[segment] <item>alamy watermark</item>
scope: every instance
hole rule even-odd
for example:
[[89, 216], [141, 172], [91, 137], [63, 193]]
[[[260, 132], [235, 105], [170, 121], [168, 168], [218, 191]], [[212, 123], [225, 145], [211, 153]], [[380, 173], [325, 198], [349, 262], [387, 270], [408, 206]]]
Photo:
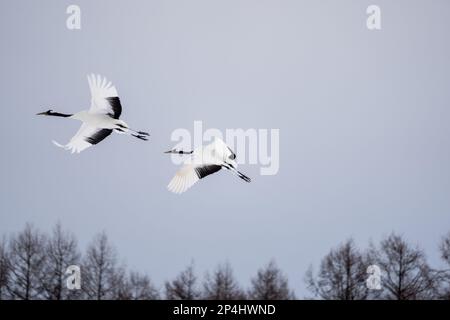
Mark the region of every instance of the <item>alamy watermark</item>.
[[369, 30], [381, 30], [381, 10], [379, 6], [375, 5], [371, 5], [367, 8], [366, 12], [368, 15], [366, 22], [366, 25]]
[[[196, 147], [207, 144], [214, 141], [214, 138], [221, 138], [236, 155], [236, 160], [238, 164], [260, 164], [260, 175], [277, 175], [280, 165], [280, 129], [256, 129], [252, 128], [248, 129], [226, 129], [224, 134], [220, 129], [210, 128], [204, 130], [202, 121], [194, 121], [193, 128], [193, 135], [188, 129], [182, 128], [175, 129], [171, 135], [171, 141], [176, 142], [174, 149], [179, 150], [192, 150]], [[184, 158], [172, 153], [171, 158], [174, 164], [178, 165], [184, 162]]]
[[67, 29], [72, 30], [80, 30], [81, 28], [81, 10], [79, 6], [77, 5], [69, 5], [66, 10], [66, 14], [70, 15], [67, 17], [66, 24]]
[[369, 275], [369, 276], [366, 281], [366, 285], [368, 289], [373, 290], [381, 290], [381, 270], [379, 266], [374, 264], [369, 266], [368, 267], [366, 271]]
[[80, 266], [76, 265], [71, 265], [66, 269], [65, 274], [69, 276], [67, 277], [66, 282], [67, 289], [72, 290], [80, 290], [81, 288], [81, 271]]

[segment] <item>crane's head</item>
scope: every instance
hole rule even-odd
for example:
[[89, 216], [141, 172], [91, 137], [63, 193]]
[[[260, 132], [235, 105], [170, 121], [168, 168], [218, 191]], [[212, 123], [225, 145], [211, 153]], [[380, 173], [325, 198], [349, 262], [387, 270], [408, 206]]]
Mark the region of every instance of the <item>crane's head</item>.
[[36, 114], [39, 115], [45, 115], [49, 116], [52, 115], [53, 111], [53, 110], [50, 109], [50, 110], [44, 112], [38, 113]]
[[225, 162], [232, 167], [232, 168], [237, 169], [238, 165], [236, 161], [229, 159]]

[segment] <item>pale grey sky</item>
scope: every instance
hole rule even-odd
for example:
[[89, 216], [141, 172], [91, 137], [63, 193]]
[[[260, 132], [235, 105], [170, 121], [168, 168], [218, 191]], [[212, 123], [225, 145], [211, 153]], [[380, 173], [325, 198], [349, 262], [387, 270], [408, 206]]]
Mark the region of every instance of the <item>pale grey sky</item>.
[[[46, 232], [57, 220], [77, 235], [82, 249], [95, 233], [105, 230], [129, 267], [147, 272], [158, 285], [173, 277], [193, 259], [200, 274], [227, 259], [244, 285], [257, 269], [274, 257], [300, 296], [306, 294], [302, 277], [311, 262], [316, 266], [331, 247], [351, 236], [362, 246], [395, 230], [426, 249], [433, 264], [439, 262], [436, 248], [441, 235], [450, 230], [450, 126], [449, 0], [395, 1], [206, 0], [94, 1], [11, 1], [0, 1], [2, 122], [0, 128], [2, 150], [0, 160], [0, 234], [14, 233], [30, 221]], [[165, 187], [177, 169], [163, 152], [172, 146], [170, 135], [175, 128], [192, 129], [194, 120], [202, 120], [206, 128], [280, 128], [280, 170], [277, 176], [260, 176], [258, 165], [242, 165], [241, 170], [254, 179], [250, 185], [224, 172], [209, 177], [181, 196], [169, 193]], [[116, 84], [123, 104], [123, 119], [134, 127], [151, 132], [149, 143], [123, 136], [114, 136], [76, 156], [52, 146], [51, 139], [66, 143], [80, 124], [63, 119], [34, 116], [49, 107], [62, 112], [75, 112], [89, 106], [89, 93], [86, 75], [91, 72], [103, 74]], [[382, 9], [382, 31], [368, 31], [365, 25], [366, 7], [377, 3]], [[82, 9], [82, 30], [66, 30], [66, 6], [77, 3]]]

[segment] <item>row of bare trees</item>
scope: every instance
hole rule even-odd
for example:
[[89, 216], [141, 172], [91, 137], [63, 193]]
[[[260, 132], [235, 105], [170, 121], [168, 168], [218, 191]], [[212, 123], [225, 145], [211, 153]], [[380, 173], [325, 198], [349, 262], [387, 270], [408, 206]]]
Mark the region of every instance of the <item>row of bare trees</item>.
[[[442, 239], [439, 250], [444, 267], [443, 269], [433, 269], [428, 263], [424, 251], [417, 246], [410, 245], [403, 237], [393, 233], [381, 241], [378, 245], [370, 244], [368, 249], [363, 251], [357, 247], [351, 238], [336, 248], [331, 250], [321, 261], [318, 271], [314, 272], [311, 266], [306, 275], [306, 283], [314, 298], [330, 300], [351, 300], [382, 299], [389, 300], [450, 299], [450, 233]], [[382, 271], [379, 275], [380, 288], [374, 289], [367, 285], [368, 273], [368, 268], [375, 265]]]
[[[75, 236], [57, 224], [49, 236], [27, 224], [24, 229], [7, 239], [0, 240], [0, 299], [13, 299], [20, 300], [37, 299], [60, 300], [64, 299], [117, 300], [143, 300], [166, 299], [189, 300], [198, 299], [221, 300], [253, 299], [260, 300], [284, 300], [296, 298], [287, 278], [273, 261], [261, 268], [251, 280], [250, 287], [245, 289], [237, 282], [229, 263], [219, 264], [216, 269], [199, 279], [192, 264], [170, 281], [166, 281], [162, 288], [156, 287], [147, 275], [134, 271], [128, 271], [124, 265], [119, 263], [116, 251], [109, 241], [105, 233], [96, 235], [82, 256], [79, 250]], [[307, 298], [334, 300], [353, 300], [376, 299], [402, 300], [415, 299], [450, 299], [450, 232], [441, 242], [439, 249], [444, 268], [434, 269], [428, 264], [425, 254], [419, 247], [411, 245], [401, 236], [392, 233], [377, 245], [370, 244], [367, 250], [360, 250], [351, 238], [335, 248], [323, 257], [317, 272], [311, 266], [305, 276], [306, 284], [312, 295]], [[70, 290], [67, 285], [67, 267], [71, 265], [80, 265], [81, 273], [81, 290]], [[367, 284], [368, 274], [368, 266], [377, 266], [381, 272], [379, 289], [370, 288]]]
[[[174, 279], [165, 283], [163, 288], [156, 287], [147, 275], [128, 270], [124, 265], [119, 263], [116, 251], [109, 241], [105, 233], [97, 234], [87, 248], [86, 252], [81, 256], [75, 236], [57, 224], [50, 235], [44, 234], [30, 225], [26, 225], [22, 231], [0, 241], [0, 299], [11, 299], [22, 300], [37, 299], [60, 300], [64, 299], [115, 300], [137, 300], [174, 299], [182, 300], [205, 299], [233, 300], [238, 299], [294, 299], [293, 291], [289, 287], [287, 279], [273, 261], [260, 270], [252, 280], [250, 289], [245, 290], [239, 285], [234, 276], [231, 266], [227, 263], [221, 264], [211, 273], [207, 273], [201, 282], [196, 274], [192, 263]], [[68, 266], [81, 264], [81, 290], [72, 290], [68, 289], [66, 271]]]

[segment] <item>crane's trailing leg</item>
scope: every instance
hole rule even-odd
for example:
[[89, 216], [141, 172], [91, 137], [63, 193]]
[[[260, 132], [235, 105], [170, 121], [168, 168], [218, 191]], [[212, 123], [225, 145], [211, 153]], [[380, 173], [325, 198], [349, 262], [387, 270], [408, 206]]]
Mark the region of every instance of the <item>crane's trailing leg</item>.
[[239, 171], [236, 170], [236, 173], [238, 177], [244, 180], [244, 181], [249, 183], [250, 181], [251, 183], [251, 179], [250, 178]]
[[144, 141], [148, 141], [148, 136], [144, 135], [139, 135], [131, 134], [131, 136], [135, 137]]
[[141, 131], [137, 131], [127, 127], [121, 124], [116, 124], [118, 128], [114, 129], [118, 132], [128, 134], [132, 136], [142, 140], [147, 141], [150, 134], [146, 132]]
[[240, 178], [246, 182], [251, 182], [251, 179], [239, 171], [231, 165], [227, 164], [226, 163], [223, 167], [229, 170]]

